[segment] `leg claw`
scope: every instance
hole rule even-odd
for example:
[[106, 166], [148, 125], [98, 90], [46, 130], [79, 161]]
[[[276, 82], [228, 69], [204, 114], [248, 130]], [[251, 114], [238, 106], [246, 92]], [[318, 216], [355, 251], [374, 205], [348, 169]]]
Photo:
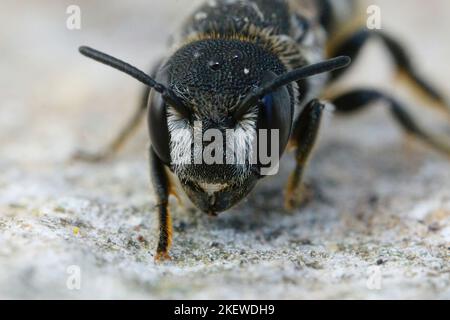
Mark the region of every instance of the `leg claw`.
[[160, 263], [172, 261], [172, 259], [169, 254], [168, 252], [157, 252], [156, 256], [155, 257], [155, 261], [156, 263]]
[[310, 203], [315, 197], [315, 193], [312, 187], [304, 185], [296, 190], [288, 191], [285, 197], [285, 201], [284, 206], [288, 212], [292, 212], [296, 209], [303, 207]]

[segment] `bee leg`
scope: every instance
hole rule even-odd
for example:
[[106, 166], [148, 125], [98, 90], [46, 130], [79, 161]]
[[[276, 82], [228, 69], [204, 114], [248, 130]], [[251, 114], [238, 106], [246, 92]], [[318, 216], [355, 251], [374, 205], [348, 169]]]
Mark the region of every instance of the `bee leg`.
[[296, 147], [296, 168], [289, 178], [286, 190], [285, 201], [285, 208], [290, 211], [299, 206], [307, 200], [312, 197], [311, 192], [302, 183], [303, 173], [313, 149], [319, 132], [324, 105], [317, 100], [312, 100], [305, 108], [299, 116], [295, 124], [292, 136], [291, 146]]
[[[144, 87], [142, 92], [140, 101], [138, 107], [131, 118], [128, 122], [122, 129], [113, 141], [102, 150], [98, 152], [92, 153], [82, 151], [78, 151], [73, 157], [73, 160], [79, 161], [92, 162], [100, 162], [105, 161], [111, 158], [120, 151], [127, 141], [131, 138], [138, 128], [140, 124], [142, 119], [145, 115], [147, 109], [148, 99], [150, 93], [150, 89], [148, 87]], [[152, 70], [151, 74], [153, 78], [154, 77], [160, 65], [158, 62]]]
[[152, 148], [150, 148], [150, 171], [152, 183], [156, 194], [157, 205], [159, 224], [159, 239], [155, 259], [157, 262], [170, 260], [169, 250], [172, 242], [172, 223], [168, 205], [169, 207], [169, 196], [171, 188], [169, 179], [165, 167]]
[[[364, 46], [371, 39], [377, 39], [381, 41], [392, 57], [397, 69], [397, 73], [400, 77], [400, 79], [407, 80], [407, 82], [414, 89], [413, 92], [419, 94], [420, 98], [424, 99], [429, 105], [434, 107], [450, 116], [450, 107], [448, 102], [444, 96], [431, 84], [416, 70], [415, 66], [406, 49], [395, 39], [382, 31], [374, 30], [361, 29], [343, 40], [329, 49], [329, 54], [333, 56], [346, 55], [355, 60]], [[330, 79], [337, 80], [349, 68], [334, 71]]]
[[93, 162], [93, 163], [105, 161], [109, 159], [119, 152], [132, 135], [133, 135], [139, 126], [147, 108], [147, 101], [150, 90], [147, 87], [142, 95], [142, 99], [140, 103], [139, 107], [135, 112], [132, 117], [125, 126], [120, 132], [114, 140], [103, 150], [99, 152], [93, 153], [82, 151], [78, 151], [73, 157], [73, 159], [78, 161]]
[[341, 95], [331, 100], [335, 106], [338, 113], [346, 114], [358, 111], [367, 107], [376, 102], [381, 102], [386, 103], [393, 117], [406, 132], [409, 135], [419, 140], [446, 155], [450, 157], [450, 138], [439, 137], [435, 134], [421, 127], [401, 103], [389, 95], [374, 89], [357, 89]]

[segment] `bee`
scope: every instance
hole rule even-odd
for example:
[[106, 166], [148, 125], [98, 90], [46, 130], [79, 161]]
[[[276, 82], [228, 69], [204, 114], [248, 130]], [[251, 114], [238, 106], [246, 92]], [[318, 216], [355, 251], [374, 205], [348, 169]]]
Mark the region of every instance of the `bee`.
[[[148, 74], [123, 61], [86, 46], [80, 47], [81, 54], [125, 73], [146, 85], [143, 101], [128, 124], [111, 145], [98, 154], [80, 154], [84, 160], [102, 160], [116, 153], [134, 130], [146, 112], [151, 145], [149, 151], [151, 178], [156, 195], [159, 220], [159, 240], [155, 257], [157, 261], [170, 259], [169, 251], [172, 240], [171, 217], [169, 211], [169, 195], [176, 195], [174, 185], [178, 183], [195, 206], [212, 216], [229, 209], [244, 199], [267, 174], [262, 174], [267, 164], [257, 150], [259, 146], [279, 156], [273, 162], [277, 165], [282, 154], [288, 149], [295, 150], [296, 168], [289, 178], [285, 194], [285, 207], [292, 210], [303, 202], [306, 193], [302, 183], [302, 177], [319, 133], [325, 102], [330, 101], [338, 114], [348, 114], [366, 108], [375, 102], [382, 101], [399, 125], [409, 134], [446, 154], [450, 154], [450, 144], [419, 125], [401, 102], [390, 94], [371, 88], [359, 88], [344, 92], [329, 94], [327, 88], [337, 81], [369, 40], [377, 39], [391, 55], [399, 73], [443, 111], [449, 112], [445, 98], [420, 75], [405, 49], [391, 36], [381, 31], [347, 27], [358, 12], [355, 0], [208, 0], [189, 17], [176, 37], [173, 53], [160, 63]], [[208, 147], [207, 141], [217, 142], [210, 155], [215, 161], [209, 161], [201, 156]], [[238, 162], [223, 161], [244, 154], [249, 156]], [[259, 135], [262, 131], [274, 139], [264, 139]], [[212, 131], [206, 139], [197, 140], [197, 136], [203, 136]], [[233, 136], [231, 144], [221, 138]]]

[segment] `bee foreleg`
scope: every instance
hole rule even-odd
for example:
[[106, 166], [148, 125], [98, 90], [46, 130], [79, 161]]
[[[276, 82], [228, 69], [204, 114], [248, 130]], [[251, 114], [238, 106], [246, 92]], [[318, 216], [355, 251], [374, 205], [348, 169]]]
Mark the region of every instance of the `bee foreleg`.
[[296, 120], [291, 143], [296, 149], [296, 168], [289, 178], [286, 191], [285, 200], [285, 208], [288, 210], [293, 210], [304, 202], [308, 197], [308, 191], [302, 183], [303, 173], [313, 149], [319, 132], [324, 105], [317, 100], [312, 100], [305, 108]]
[[150, 148], [150, 170], [151, 178], [156, 197], [158, 214], [159, 224], [159, 237], [157, 250], [155, 258], [155, 261], [161, 261], [170, 260], [169, 250], [172, 242], [172, 223], [168, 205], [169, 207], [169, 196], [171, 189], [170, 184], [170, 180], [168, 176], [164, 165], [153, 150], [154, 149]]

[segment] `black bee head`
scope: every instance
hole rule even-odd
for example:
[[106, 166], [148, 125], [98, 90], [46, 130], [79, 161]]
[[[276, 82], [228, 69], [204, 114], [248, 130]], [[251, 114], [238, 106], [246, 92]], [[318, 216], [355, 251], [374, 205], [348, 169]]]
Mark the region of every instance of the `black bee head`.
[[210, 214], [215, 214], [230, 208], [246, 197], [261, 177], [272, 174], [288, 142], [292, 127], [293, 110], [295, 102], [292, 83], [322, 73], [344, 67], [350, 63], [350, 58], [340, 57], [287, 72], [285, 67], [276, 55], [258, 44], [237, 39], [231, 40], [210, 39], [193, 42], [181, 48], [163, 65], [154, 79], [129, 64], [88, 47], [80, 47], [80, 53], [128, 74], [153, 89], [149, 98], [148, 124], [152, 147], [158, 158], [176, 174], [187, 194], [197, 207]]
[[[180, 180], [183, 187], [190, 198], [198, 207], [207, 212], [212, 213], [223, 211], [235, 205], [251, 191], [261, 176], [261, 163], [258, 154], [261, 129], [279, 129], [279, 137], [271, 144], [267, 136], [266, 152], [270, 144], [277, 148], [271, 165], [277, 165], [280, 153], [285, 149], [291, 130], [294, 105], [294, 91], [291, 85], [277, 90], [278, 96], [271, 92], [243, 112], [239, 108], [249, 94], [266, 82], [287, 72], [286, 68], [276, 56], [259, 45], [239, 40], [213, 40], [209, 39], [191, 43], [181, 48], [163, 65], [158, 74], [156, 80], [172, 90], [185, 106], [186, 112], [182, 114], [156, 94], [151, 97], [149, 118], [150, 130], [153, 136], [153, 145], [161, 145], [162, 155]], [[167, 110], [165, 119], [157, 111], [157, 117], [152, 109]], [[168, 133], [165, 140], [160, 140], [163, 127]]]

